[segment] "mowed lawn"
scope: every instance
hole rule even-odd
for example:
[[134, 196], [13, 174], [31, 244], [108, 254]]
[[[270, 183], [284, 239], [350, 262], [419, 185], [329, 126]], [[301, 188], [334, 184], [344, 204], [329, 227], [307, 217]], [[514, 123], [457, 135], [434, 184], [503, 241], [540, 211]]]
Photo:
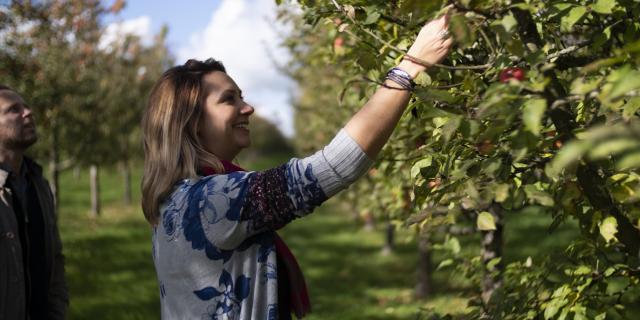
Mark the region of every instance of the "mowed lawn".
[[[442, 312], [461, 313], [467, 305], [463, 293], [468, 290], [465, 279], [453, 278], [448, 271], [437, 271], [434, 276], [434, 296], [427, 301], [416, 301], [413, 296], [417, 258], [416, 244], [409, 230], [400, 231], [397, 236], [396, 248], [391, 255], [381, 255], [384, 239], [384, 223], [379, 223], [375, 231], [367, 231], [354, 221], [344, 204], [332, 199], [310, 216], [296, 221], [280, 232], [298, 258], [310, 288], [313, 312], [309, 319], [421, 319], [420, 309], [431, 309]], [[59, 220], [66, 258], [66, 268], [71, 298], [70, 319], [159, 319], [159, 296], [151, 254], [151, 231], [139, 208], [139, 190], [140, 172], [135, 172], [133, 181], [134, 203], [131, 207], [122, 205], [122, 176], [113, 168], [101, 170], [101, 182], [103, 214], [95, 219], [89, 217], [89, 177], [85, 169], [76, 177], [70, 172], [63, 174], [61, 181], [61, 196]], [[576, 230], [566, 228], [551, 236], [547, 235], [548, 218], [531, 213], [526, 213], [513, 220], [512, 230], [506, 232], [508, 258], [521, 259], [530, 255], [535, 257], [563, 247]], [[463, 241], [463, 250], [477, 251], [477, 240], [467, 245]], [[280, 160], [257, 164], [258, 168], [268, 167]], [[442, 255], [435, 253], [433, 265], [439, 264]]]

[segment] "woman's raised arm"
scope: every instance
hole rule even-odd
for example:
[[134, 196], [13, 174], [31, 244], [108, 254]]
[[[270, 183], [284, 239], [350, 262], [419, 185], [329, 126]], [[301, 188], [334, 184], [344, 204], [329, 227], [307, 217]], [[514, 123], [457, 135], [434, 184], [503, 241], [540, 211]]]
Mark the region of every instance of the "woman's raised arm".
[[[344, 128], [347, 132], [363, 150], [369, 158], [374, 159], [388, 139], [403, 113], [411, 94], [404, 90], [396, 90], [383, 87], [379, 88], [363, 107], [350, 120]], [[427, 23], [420, 31], [414, 43], [409, 50], [408, 54], [413, 57], [418, 58], [431, 64], [439, 63], [447, 54], [452, 44], [452, 39], [447, 37], [448, 16], [444, 15], [440, 18]], [[424, 66], [404, 60], [397, 66], [414, 78], [421, 72], [425, 70]], [[398, 87], [399, 85], [387, 79], [384, 85]]]

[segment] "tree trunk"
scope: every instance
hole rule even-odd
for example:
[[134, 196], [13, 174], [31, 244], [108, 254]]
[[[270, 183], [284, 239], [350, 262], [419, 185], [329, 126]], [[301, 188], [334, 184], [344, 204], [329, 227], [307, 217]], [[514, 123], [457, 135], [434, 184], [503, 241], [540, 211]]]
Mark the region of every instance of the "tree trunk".
[[75, 180], [76, 180], [80, 179], [81, 171], [80, 172], [80, 167], [76, 165], [75, 167], [74, 165], [73, 172], [73, 176]]
[[368, 210], [362, 212], [362, 217], [364, 224], [364, 230], [367, 231], [373, 231], [375, 228], [375, 218], [372, 212]]
[[502, 258], [503, 254], [503, 216], [502, 207], [498, 204], [493, 204], [489, 211], [492, 215], [494, 219], [497, 230], [485, 231], [482, 232], [481, 251], [481, 256], [483, 264], [485, 267], [482, 283], [482, 299], [484, 304], [488, 305], [494, 292], [502, 286], [502, 280], [503, 262], [501, 261], [489, 268], [487, 265], [493, 258]]
[[386, 256], [387, 255], [391, 254], [393, 252], [394, 244], [394, 238], [395, 228], [393, 224], [387, 221], [387, 225], [385, 235], [385, 244], [382, 251], [382, 254]]
[[59, 194], [59, 173], [58, 166], [59, 160], [57, 131], [54, 129], [52, 132], [52, 139], [49, 151], [49, 166], [50, 180], [49, 182], [53, 197], [54, 203], [54, 209], [58, 212]]
[[124, 184], [124, 192], [123, 196], [124, 204], [127, 205], [131, 205], [132, 201], [131, 175], [131, 171], [128, 160], [124, 160], [122, 164], [122, 168]]
[[425, 299], [429, 298], [432, 292], [432, 275], [431, 250], [430, 240], [428, 236], [418, 236], [418, 254], [417, 281], [415, 290], [416, 298], [419, 299]]
[[99, 178], [98, 165], [90, 165], [90, 181], [91, 203], [91, 216], [95, 218], [100, 215], [100, 199]]

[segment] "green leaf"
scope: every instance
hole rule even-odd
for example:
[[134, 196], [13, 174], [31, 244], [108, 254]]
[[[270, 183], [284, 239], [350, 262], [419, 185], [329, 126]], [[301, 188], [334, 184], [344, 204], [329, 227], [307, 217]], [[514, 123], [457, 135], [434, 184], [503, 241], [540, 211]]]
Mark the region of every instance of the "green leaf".
[[609, 277], [615, 273], [615, 268], [611, 267], [607, 268], [603, 274], [605, 277]]
[[635, 90], [640, 89], [640, 71], [634, 70], [628, 65], [622, 66], [622, 68], [612, 71], [607, 78], [607, 84], [603, 87], [601, 95], [598, 97], [602, 100], [606, 100], [610, 101], [626, 95]]
[[547, 166], [545, 172], [548, 176], [553, 177], [558, 177], [565, 168], [579, 160], [588, 149], [590, 145], [587, 142], [574, 140], [568, 143], [562, 147], [553, 159]]
[[617, 4], [616, 0], [597, 0], [595, 4], [592, 7], [593, 11], [603, 14], [611, 14], [613, 9]]
[[625, 105], [623, 107], [623, 117], [625, 120], [629, 120], [632, 116], [633, 117], [640, 107], [640, 97], [634, 97], [630, 99], [629, 99]]
[[590, 79], [578, 78], [573, 81], [571, 85], [571, 93], [577, 95], [584, 95], [596, 89], [602, 80], [599, 76], [598, 78]]
[[377, 22], [380, 19], [381, 15], [377, 8], [373, 6], [365, 8], [366, 14], [367, 12], [367, 17], [363, 23], [365, 25], [373, 24]]
[[548, 305], [546, 309], [545, 308], [544, 316], [545, 320], [549, 320], [549, 319], [553, 318], [558, 311], [558, 308], [556, 304], [555, 304], [553, 300], [552, 303]]
[[546, 192], [538, 189], [535, 185], [525, 185], [524, 190], [528, 198], [539, 204], [543, 206], [551, 207], [554, 205], [554, 201], [553, 197]]
[[590, 267], [586, 265], [582, 265], [573, 271], [573, 275], [586, 275], [590, 273], [592, 271]]
[[417, 97], [425, 101], [442, 101], [447, 103], [452, 104], [458, 101], [459, 97], [455, 96], [447, 91], [438, 89], [429, 89], [418, 87], [420, 88], [416, 88], [415, 93]]
[[619, 170], [625, 170], [635, 168], [639, 168], [640, 166], [640, 152], [632, 152], [632, 153], [624, 155], [616, 164], [616, 168]]
[[530, 99], [525, 102], [523, 109], [523, 121], [527, 130], [534, 134], [534, 135], [539, 136], [541, 127], [542, 120], [547, 107], [546, 99]]
[[510, 185], [506, 184], [496, 184], [494, 187], [494, 198], [496, 202], [500, 203], [504, 202], [508, 198]]
[[459, 241], [456, 237], [452, 237], [448, 239], [445, 244], [445, 247], [449, 250], [455, 255], [459, 254], [461, 249], [461, 247]]
[[618, 230], [617, 229], [618, 225], [617, 220], [613, 217], [611, 216], [606, 218], [601, 222], [599, 226], [599, 230], [601, 235], [605, 240], [608, 243], [613, 240], [618, 240], [614, 237]]
[[562, 17], [561, 22], [561, 27], [562, 31], [569, 32], [576, 23], [581, 20], [582, 16], [583, 17], [587, 10], [587, 8], [583, 6], [576, 6], [571, 9], [568, 14]]
[[471, 29], [472, 23], [470, 23], [464, 15], [458, 14], [452, 16], [450, 20], [449, 28], [456, 42], [456, 45], [460, 48], [466, 48], [470, 46], [475, 42], [476, 38], [476, 31]]
[[544, 316], [545, 320], [552, 319], [558, 312], [562, 308], [567, 304], [567, 298], [566, 300], [567, 295], [571, 293], [571, 289], [566, 284], [556, 289], [552, 295], [553, 299], [548, 303], [546, 304], [545, 309]]
[[412, 166], [411, 171], [411, 175], [412, 179], [416, 179], [420, 173], [421, 169], [427, 167], [431, 166], [432, 162], [432, 158], [429, 156], [427, 157], [422, 159], [418, 161]]
[[425, 87], [431, 85], [432, 81], [431, 77], [429, 75], [427, 72], [420, 72], [416, 78], [414, 80], [415, 83], [420, 86]]
[[362, 48], [357, 48], [357, 52], [358, 56], [356, 63], [364, 69], [362, 70], [370, 70], [376, 68], [378, 65], [378, 60], [379, 60], [377, 56], [369, 51], [365, 50], [362, 50]]
[[445, 259], [447, 260], [443, 260], [437, 267], [436, 270], [439, 270], [448, 266], [452, 265], [454, 263], [453, 259]]
[[449, 118], [442, 128], [442, 134], [445, 142], [448, 142], [458, 129], [459, 128], [461, 123], [462, 117], [456, 116], [454, 116]]
[[501, 257], [497, 257], [492, 259], [486, 264], [486, 269], [491, 271], [495, 269], [495, 266], [499, 264], [501, 261]]
[[606, 140], [595, 145], [589, 152], [589, 156], [594, 159], [599, 159], [607, 157], [610, 155], [615, 155], [620, 153], [637, 147], [640, 145], [640, 141], [636, 141], [636, 140], [629, 137], [622, 137], [620, 138]]
[[492, 214], [488, 212], [485, 211], [480, 213], [477, 218], [477, 229], [480, 230], [485, 231], [496, 230], [496, 227], [494, 218]]
[[516, 25], [517, 25], [517, 21], [511, 13], [508, 13], [510, 14], [506, 15], [501, 19], [500, 24], [504, 27], [507, 32], [511, 32]]

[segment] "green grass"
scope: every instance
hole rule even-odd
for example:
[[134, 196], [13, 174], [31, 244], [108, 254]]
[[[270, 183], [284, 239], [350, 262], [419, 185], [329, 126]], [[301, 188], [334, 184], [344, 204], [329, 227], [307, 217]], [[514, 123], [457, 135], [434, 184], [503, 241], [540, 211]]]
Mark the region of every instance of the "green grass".
[[[394, 253], [386, 256], [381, 254], [384, 233], [380, 224], [380, 230], [367, 231], [353, 222], [352, 217], [336, 199], [332, 199], [308, 217], [294, 222], [282, 230], [281, 234], [298, 258], [308, 283], [313, 311], [309, 319], [415, 319], [419, 309], [424, 308], [446, 313], [462, 313], [467, 302], [463, 294], [467, 289], [470, 281], [452, 276], [447, 270], [435, 272], [433, 281], [434, 295], [427, 301], [417, 301], [413, 296], [415, 282], [417, 255], [416, 245], [408, 231], [399, 232]], [[159, 319], [159, 295], [151, 254], [150, 229], [139, 208], [139, 171], [134, 174], [134, 206], [122, 205], [122, 179], [115, 169], [105, 169], [101, 175], [103, 214], [97, 219], [89, 218], [88, 176], [85, 170], [77, 179], [69, 172], [62, 176], [59, 222], [66, 256], [66, 268], [71, 298], [70, 319]], [[550, 221], [547, 215], [532, 211], [509, 215], [505, 237], [505, 261], [512, 261], [532, 257], [534, 262], [546, 255], [560, 255], [567, 244], [578, 233], [574, 225], [567, 223], [550, 235], [547, 230]], [[275, 166], [289, 158], [283, 156], [249, 166], [244, 164], [249, 169], [260, 169]], [[463, 252], [478, 252], [479, 237], [461, 241]], [[435, 252], [433, 264], [437, 266], [443, 254]]]
[[[123, 206], [122, 201], [122, 177], [115, 169], [101, 171], [101, 186], [103, 206], [102, 215], [96, 219], [89, 218], [89, 180], [86, 170], [77, 178], [68, 173], [62, 176], [59, 222], [66, 260], [66, 269], [71, 298], [69, 319], [150, 319], [159, 318], [159, 306], [157, 286], [150, 248], [150, 229], [137, 206]], [[134, 175], [134, 190], [138, 189], [139, 175]], [[134, 193], [134, 203], [139, 203], [139, 194]]]

